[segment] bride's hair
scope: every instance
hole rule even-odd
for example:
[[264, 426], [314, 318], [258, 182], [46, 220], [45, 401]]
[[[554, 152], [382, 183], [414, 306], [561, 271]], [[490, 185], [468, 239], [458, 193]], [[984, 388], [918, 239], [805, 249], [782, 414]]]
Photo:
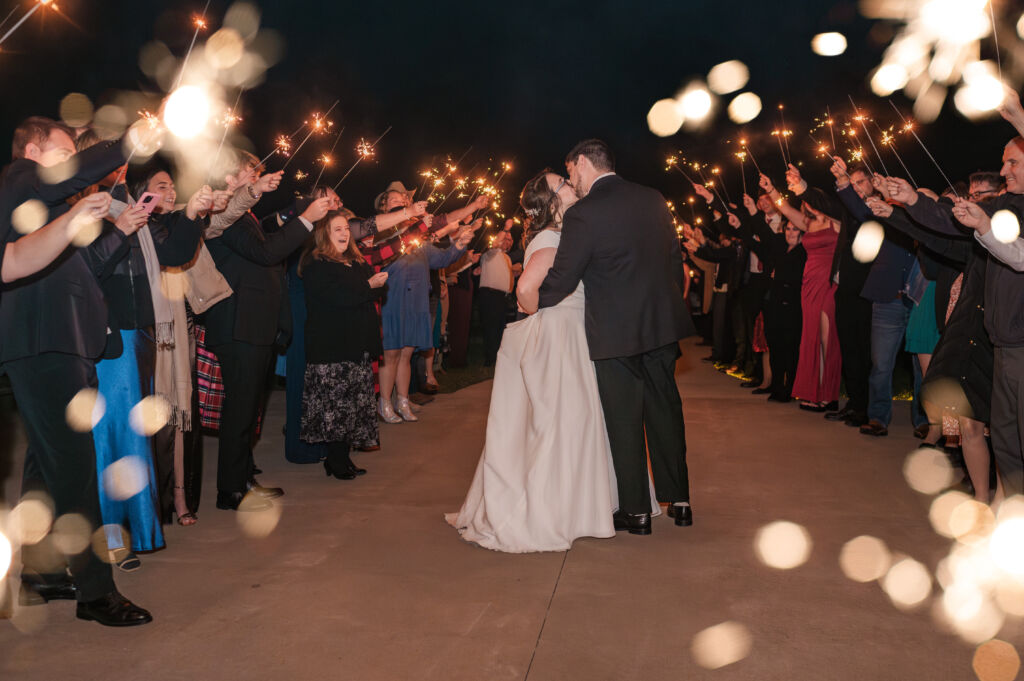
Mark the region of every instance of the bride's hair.
[[523, 248], [525, 248], [538, 233], [546, 229], [560, 230], [561, 224], [559, 214], [561, 204], [558, 195], [552, 191], [546, 179], [547, 175], [554, 172], [550, 168], [546, 168], [525, 184], [520, 197], [520, 205], [527, 216], [528, 220], [523, 236]]

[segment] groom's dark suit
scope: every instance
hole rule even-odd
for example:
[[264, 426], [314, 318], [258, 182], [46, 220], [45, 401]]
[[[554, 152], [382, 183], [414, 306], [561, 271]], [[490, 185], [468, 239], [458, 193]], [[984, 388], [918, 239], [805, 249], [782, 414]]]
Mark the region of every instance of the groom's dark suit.
[[540, 308], [556, 305], [583, 282], [585, 289], [585, 326], [591, 357], [594, 363], [618, 482], [620, 507], [626, 513], [645, 513], [651, 510], [647, 473], [646, 436], [658, 500], [665, 502], [690, 501], [682, 405], [674, 377], [674, 365], [680, 354], [678, 340], [695, 332], [682, 300], [683, 266], [677, 238], [664, 197], [656, 191], [611, 175], [595, 180], [589, 194], [564, 213], [561, 240], [555, 260], [540, 289]]

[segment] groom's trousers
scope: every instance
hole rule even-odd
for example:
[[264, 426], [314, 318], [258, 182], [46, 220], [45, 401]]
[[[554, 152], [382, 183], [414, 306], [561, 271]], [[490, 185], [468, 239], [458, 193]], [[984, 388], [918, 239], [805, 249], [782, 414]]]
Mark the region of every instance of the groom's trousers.
[[649, 513], [652, 507], [648, 481], [647, 454], [649, 453], [657, 499], [663, 502], [689, 502], [689, 489], [684, 424], [681, 399], [674, 377], [675, 362], [681, 356], [677, 342], [639, 355], [599, 360], [595, 361], [596, 376], [605, 419], [618, 486], [620, 510], [629, 513]]

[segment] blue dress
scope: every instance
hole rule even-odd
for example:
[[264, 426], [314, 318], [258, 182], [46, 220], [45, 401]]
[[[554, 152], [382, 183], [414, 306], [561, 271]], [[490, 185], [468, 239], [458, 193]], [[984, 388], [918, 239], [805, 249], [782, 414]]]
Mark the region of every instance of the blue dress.
[[430, 270], [444, 268], [459, 259], [466, 250], [453, 245], [444, 250], [429, 244], [425, 244], [402, 256], [383, 270], [389, 274], [387, 297], [381, 309], [383, 332], [383, 349], [390, 350], [411, 347], [426, 349], [434, 347], [433, 336], [429, 306]]
[[[155, 355], [155, 340], [142, 330], [120, 330], [124, 351], [117, 359], [102, 359], [96, 366], [100, 393], [105, 401], [105, 413], [92, 431], [95, 447], [101, 512], [109, 550], [124, 548], [120, 528], [125, 527], [130, 533], [132, 551], [151, 551], [165, 546], [158, 510], [159, 506], [150, 438], [140, 434], [131, 427], [129, 416], [131, 409], [147, 396], [152, 395]], [[129, 472], [147, 476], [141, 491], [125, 499], [114, 499], [108, 488], [109, 478], [103, 474], [109, 465], [130, 456], [136, 458], [138, 465]]]
[[940, 338], [940, 334], [938, 330], [935, 303], [935, 281], [928, 283], [923, 296], [911, 312], [908, 323], [905, 338], [905, 351], [914, 354], [932, 354]]

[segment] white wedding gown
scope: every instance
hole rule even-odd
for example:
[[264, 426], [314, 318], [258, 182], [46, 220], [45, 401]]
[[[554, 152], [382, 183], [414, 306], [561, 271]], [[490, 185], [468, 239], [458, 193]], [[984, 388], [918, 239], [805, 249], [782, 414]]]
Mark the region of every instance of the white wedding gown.
[[[558, 304], [506, 327], [496, 361], [485, 443], [470, 489], [459, 513], [444, 515], [447, 522], [458, 529], [463, 539], [490, 549], [514, 553], [568, 550], [576, 537], [613, 537], [615, 532], [611, 515], [618, 506], [616, 483], [594, 369], [589, 354], [584, 327], [584, 292], [582, 282], [574, 293]], [[541, 248], [557, 248], [561, 235], [548, 229], [537, 234], [525, 252], [525, 264]], [[652, 512], [661, 512], [651, 489]]]

